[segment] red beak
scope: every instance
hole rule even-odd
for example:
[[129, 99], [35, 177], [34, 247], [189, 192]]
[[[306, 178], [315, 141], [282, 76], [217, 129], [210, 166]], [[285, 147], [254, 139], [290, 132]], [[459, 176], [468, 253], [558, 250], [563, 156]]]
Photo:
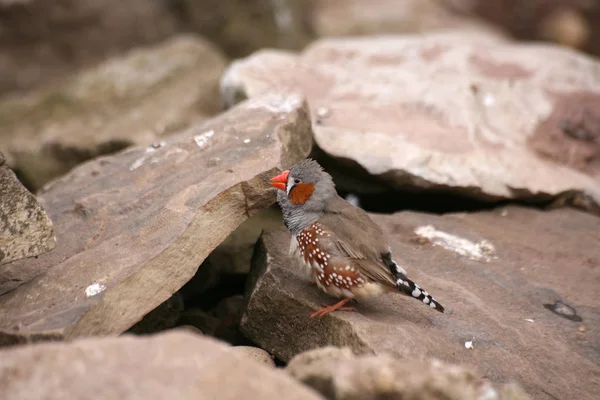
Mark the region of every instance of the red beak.
[[270, 184], [278, 189], [285, 191], [287, 187], [287, 181], [289, 173], [289, 170], [287, 170], [272, 178], [271, 177]]

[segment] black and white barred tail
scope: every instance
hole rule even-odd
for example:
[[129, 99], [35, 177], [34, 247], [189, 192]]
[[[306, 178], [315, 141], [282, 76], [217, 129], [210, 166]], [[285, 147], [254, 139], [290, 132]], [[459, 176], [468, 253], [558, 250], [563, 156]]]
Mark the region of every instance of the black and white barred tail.
[[406, 272], [393, 261], [392, 261], [389, 268], [393, 275], [397, 285], [397, 288], [403, 293], [418, 300], [440, 312], [444, 313], [444, 307], [438, 302], [425, 290], [408, 278], [406, 276]]

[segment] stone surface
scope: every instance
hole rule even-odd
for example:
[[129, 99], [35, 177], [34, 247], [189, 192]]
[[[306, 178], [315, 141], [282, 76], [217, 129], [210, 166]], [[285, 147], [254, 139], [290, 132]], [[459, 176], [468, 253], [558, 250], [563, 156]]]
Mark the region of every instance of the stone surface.
[[427, 33], [435, 31], [456, 30], [502, 36], [499, 28], [494, 28], [476, 19], [458, 15], [441, 6], [438, 0], [371, 0], [367, 6], [362, 0], [312, 0], [311, 25], [317, 37], [371, 35], [397, 33]]
[[[192, 277], [207, 255], [246, 219], [275, 202], [275, 190], [267, 181], [274, 173], [303, 159], [310, 151], [312, 136], [306, 106], [300, 97], [267, 96], [243, 104], [213, 119], [193, 126], [155, 146], [132, 148], [113, 156], [104, 157], [85, 163], [46, 187], [40, 196], [55, 227], [58, 244], [56, 248], [34, 260], [4, 264], [1, 281], [10, 283], [12, 275], [28, 273], [33, 280], [0, 297], [0, 343], [6, 343], [122, 333], [167, 299]], [[0, 293], [15, 289], [15, 285], [2, 285]]]
[[168, 299], [146, 315], [126, 332], [139, 335], [143, 334], [151, 334], [167, 330], [176, 327], [184, 310], [184, 306], [183, 296], [178, 292], [176, 292]]
[[342, 400], [361, 399], [387, 399], [392, 398], [422, 400], [444, 399], [451, 400], [483, 400], [487, 399], [506, 400], [525, 400], [529, 398], [518, 386], [512, 385], [499, 391], [482, 378], [477, 376], [470, 370], [454, 365], [442, 363], [437, 360], [424, 361], [405, 359], [397, 359], [387, 356], [353, 356], [351, 349], [326, 347], [301, 353], [293, 358], [286, 367], [286, 371], [296, 379], [312, 387], [329, 399]]
[[248, 360], [221, 343], [195, 334], [182, 331], [177, 331], [141, 338], [127, 335], [119, 338], [101, 338], [78, 340], [71, 343], [48, 343], [17, 347], [0, 351], [0, 384], [4, 400], [63, 399], [195, 399], [278, 399], [285, 398], [302, 400], [323, 399], [317, 393], [295, 381], [284, 373]]
[[11, 97], [0, 102], [0, 148], [5, 149], [7, 161], [21, 176], [30, 187], [37, 189], [50, 180], [65, 173], [75, 165], [100, 155], [114, 152], [133, 144], [149, 144], [217, 113], [221, 108], [218, 97], [218, 80], [225, 67], [225, 59], [215, 47], [200, 38], [189, 36], [180, 36], [154, 46], [133, 50], [126, 54], [85, 70], [74, 77], [50, 87]]
[[[487, 35], [442, 33], [438, 34], [319, 40], [299, 55], [275, 51], [262, 51], [232, 64], [221, 80], [221, 92], [226, 104], [267, 92], [301, 91], [307, 96], [312, 113], [316, 145], [344, 165], [343, 173], [334, 175], [340, 189], [357, 193], [376, 189], [374, 182], [387, 189], [444, 190], [485, 200], [517, 199], [543, 201], [568, 191], [586, 192], [597, 204], [600, 200], [600, 142], [598, 127], [600, 119], [600, 65], [597, 61], [567, 49], [552, 46], [512, 44]], [[361, 174], [372, 177], [366, 183], [346, 183], [347, 177]]]
[[[1, 272], [4, 264], [23, 258], [36, 256], [54, 248], [56, 244], [53, 225], [51, 221], [38, 201], [19, 181], [12, 170], [6, 165], [3, 155], [0, 151], [0, 270]], [[10, 278], [15, 282], [20, 282], [23, 278], [18, 271], [15, 271], [15, 275]], [[0, 271], [0, 286], [6, 284]]]
[[211, 253], [208, 259], [212, 264], [213, 268], [217, 269], [219, 274], [248, 273], [250, 268], [250, 263], [253, 252], [254, 246], [260, 236], [262, 230], [280, 226], [282, 216], [279, 207], [272, 207], [267, 209], [262, 210], [255, 215], [244, 222], [224, 241]]
[[236, 295], [224, 299], [219, 302], [215, 308], [211, 310], [211, 314], [218, 319], [219, 323], [214, 332], [214, 337], [232, 344], [238, 345], [247, 342], [244, 338], [239, 329], [239, 323], [241, 315], [243, 311], [244, 303], [244, 297], [241, 295]]
[[136, 46], [156, 42], [168, 37], [178, 29], [178, 22], [170, 12], [166, 1], [135, 0], [126, 2], [115, 0], [60, 0], [50, 3], [43, 0], [0, 0], [0, 24], [2, 28], [0, 46], [0, 93], [13, 90], [28, 89], [67, 75], [77, 69]]
[[208, 312], [198, 308], [188, 308], [183, 311], [180, 316], [179, 323], [184, 325], [193, 327], [197, 329], [205, 335], [214, 337], [221, 321]]
[[[348, 346], [356, 353], [387, 354], [405, 359], [418, 360], [434, 357], [444, 361], [471, 367], [494, 383], [516, 381], [535, 399], [574, 398], [591, 400], [600, 389], [600, 307], [596, 297], [600, 287], [600, 218], [569, 209], [546, 212], [512, 206], [487, 212], [438, 216], [411, 212], [371, 216], [389, 235], [396, 261], [408, 271], [408, 275], [425, 287], [446, 307], [446, 313], [440, 314], [405, 296], [392, 294], [358, 302], [357, 312], [339, 312], [317, 319], [308, 318], [323, 303], [335, 302], [304, 279], [299, 267], [287, 254], [290, 239], [282, 230], [265, 233], [258, 244], [248, 285], [247, 306], [241, 321], [241, 329], [249, 339], [283, 361], [287, 361], [300, 352], [327, 345]], [[582, 322], [577, 322], [554, 313], [545, 307], [559, 301], [575, 309]], [[584, 332], [577, 330], [582, 323], [586, 328]]]
[[262, 349], [256, 347], [246, 346], [236, 346], [231, 348], [231, 351], [235, 352], [243, 356], [249, 360], [265, 365], [272, 367], [275, 367], [275, 363], [273, 359], [268, 352]]
[[180, 9], [180, 15], [189, 28], [214, 42], [230, 56], [234, 58], [245, 56], [256, 50], [267, 47], [298, 49], [303, 48], [313, 36], [310, 27], [311, 1], [277, 0], [176, 0]]

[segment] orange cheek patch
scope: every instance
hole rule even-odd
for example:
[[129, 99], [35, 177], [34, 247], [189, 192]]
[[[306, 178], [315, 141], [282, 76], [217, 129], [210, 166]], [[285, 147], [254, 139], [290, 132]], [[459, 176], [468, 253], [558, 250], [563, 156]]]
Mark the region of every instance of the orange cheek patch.
[[294, 186], [291, 191], [289, 197], [292, 203], [297, 204], [303, 204], [309, 199], [313, 192], [314, 192], [315, 188], [314, 184], [306, 183], [299, 183]]

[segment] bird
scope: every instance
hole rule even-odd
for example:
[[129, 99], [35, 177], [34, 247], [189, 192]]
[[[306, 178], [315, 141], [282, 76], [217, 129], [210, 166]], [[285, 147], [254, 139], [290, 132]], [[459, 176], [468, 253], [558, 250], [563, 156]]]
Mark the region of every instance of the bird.
[[332, 305], [323, 304], [321, 308], [312, 314], [310, 318], [321, 317], [334, 311], [356, 309], [345, 305], [352, 300], [376, 296], [388, 292], [397, 292], [411, 297], [440, 312], [444, 313], [444, 307], [425, 290], [407, 277], [407, 272], [394, 261], [389, 243], [381, 228], [372, 220], [364, 210], [353, 205], [338, 195], [331, 175], [326, 172], [317, 161], [307, 158], [270, 179], [270, 184], [277, 189], [277, 202], [281, 208], [284, 224], [291, 234], [290, 256], [297, 258], [313, 284], [330, 296], [341, 300]]

